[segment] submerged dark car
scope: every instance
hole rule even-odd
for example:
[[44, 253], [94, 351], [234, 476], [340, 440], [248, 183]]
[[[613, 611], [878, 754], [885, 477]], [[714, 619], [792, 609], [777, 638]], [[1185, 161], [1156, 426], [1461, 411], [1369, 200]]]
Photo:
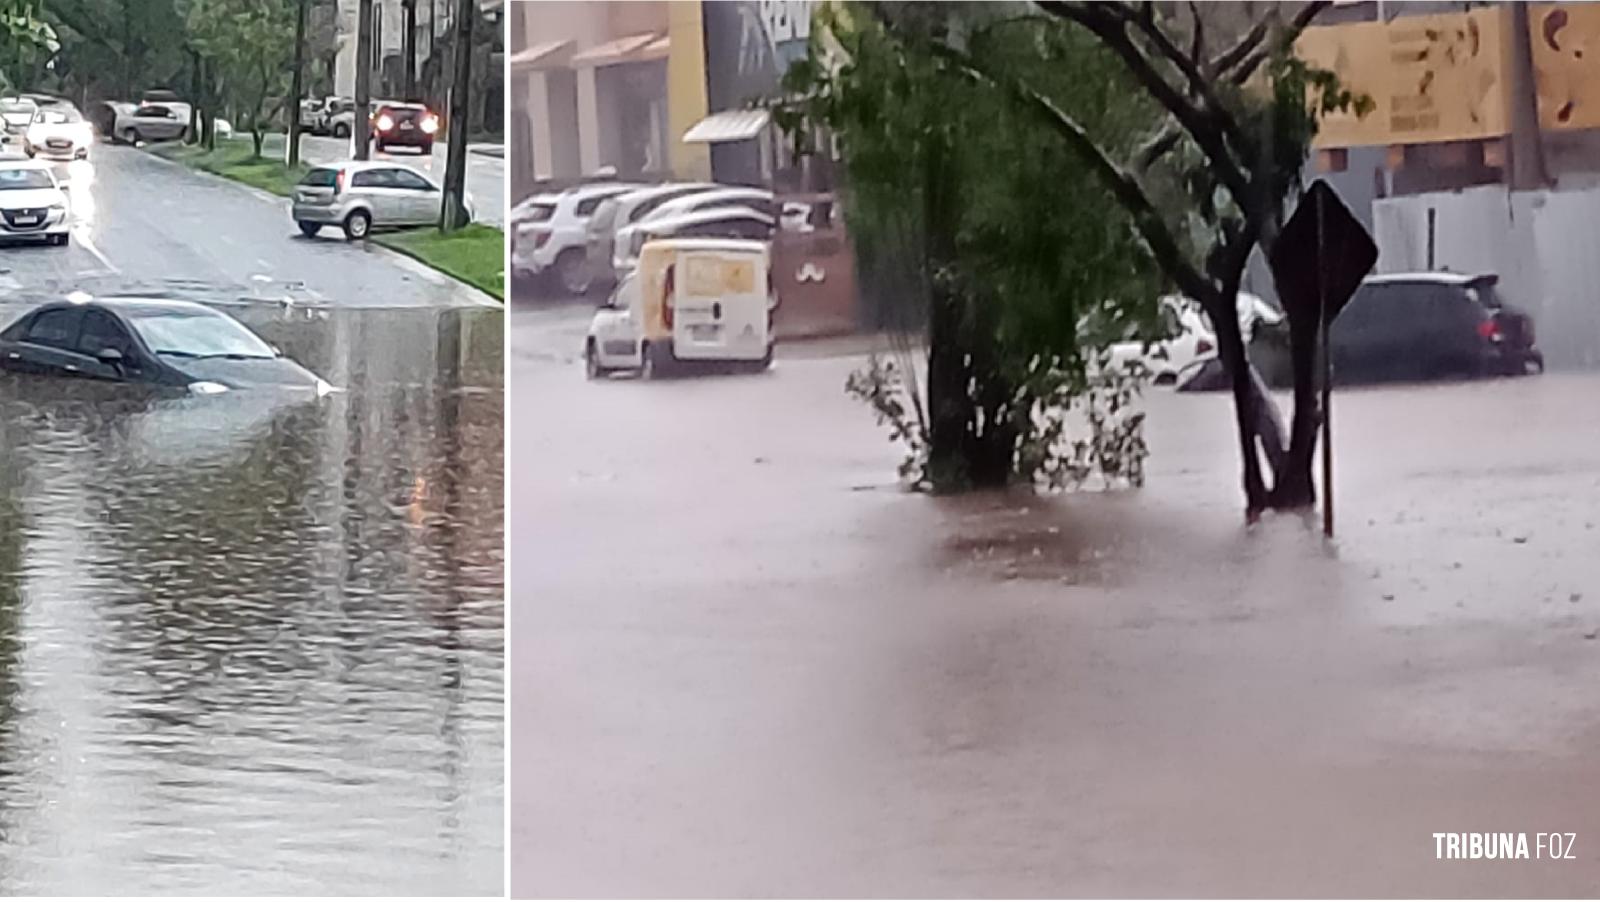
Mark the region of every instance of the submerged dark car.
[[325, 395], [332, 389], [325, 381], [282, 354], [235, 319], [206, 305], [185, 301], [141, 298], [98, 298], [87, 302], [67, 301], [46, 304], [30, 312], [0, 333], [0, 369], [27, 375], [94, 379], [170, 387], [205, 394], [255, 387], [273, 387]]
[[[1533, 319], [1525, 312], [1505, 302], [1496, 289], [1498, 276], [1435, 272], [1376, 276], [1366, 279], [1332, 325], [1330, 344], [1334, 381], [1342, 384], [1523, 374], [1544, 368], [1544, 356], [1536, 347]], [[1281, 336], [1263, 335], [1265, 347], [1254, 347], [1252, 356], [1270, 384], [1288, 385], [1287, 351]], [[1180, 386], [1181, 391], [1225, 390], [1230, 384], [1214, 359]]]

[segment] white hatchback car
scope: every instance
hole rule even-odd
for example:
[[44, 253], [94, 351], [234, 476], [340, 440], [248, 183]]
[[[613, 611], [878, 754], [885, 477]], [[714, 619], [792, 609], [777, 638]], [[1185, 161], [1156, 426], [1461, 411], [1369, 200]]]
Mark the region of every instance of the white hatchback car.
[[[442, 196], [441, 188], [426, 177], [404, 165], [381, 161], [344, 161], [312, 169], [295, 188], [290, 214], [304, 235], [314, 238], [323, 226], [338, 226], [349, 240], [365, 239], [373, 228], [415, 227], [436, 224], [440, 219]], [[464, 199], [469, 218], [474, 217], [470, 199]]]
[[636, 190], [641, 186], [636, 184], [608, 182], [578, 186], [562, 192], [535, 195], [512, 208], [510, 217], [512, 249], [511, 262], [513, 276], [520, 279], [537, 278], [552, 273], [560, 285], [571, 294], [582, 294], [588, 289], [590, 278], [585, 266], [587, 225], [601, 203], [610, 198]]
[[0, 163], [0, 239], [25, 238], [44, 238], [49, 244], [66, 245], [69, 240], [71, 223], [68, 198], [57, 179], [51, 164], [29, 160]]

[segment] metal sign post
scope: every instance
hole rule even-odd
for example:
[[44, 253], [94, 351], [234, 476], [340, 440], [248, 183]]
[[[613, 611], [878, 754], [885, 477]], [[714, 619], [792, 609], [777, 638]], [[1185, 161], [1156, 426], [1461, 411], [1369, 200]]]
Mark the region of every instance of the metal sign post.
[[[1325, 537], [1332, 538], [1334, 533], [1334, 516], [1332, 466], [1331, 396], [1331, 359], [1330, 338], [1332, 319], [1328, 310], [1327, 285], [1328, 281], [1327, 264], [1329, 254], [1318, 252], [1318, 305], [1319, 313], [1321, 398], [1320, 403], [1323, 436], [1322, 451], [1323, 524]], [[1325, 248], [1326, 232], [1325, 192], [1317, 192], [1314, 196], [1317, 219], [1317, 239], [1320, 250]]]

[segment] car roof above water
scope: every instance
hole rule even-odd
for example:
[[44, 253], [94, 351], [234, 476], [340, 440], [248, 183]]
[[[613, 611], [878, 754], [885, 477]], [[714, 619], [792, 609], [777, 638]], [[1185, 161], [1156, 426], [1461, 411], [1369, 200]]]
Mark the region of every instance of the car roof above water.
[[1498, 281], [1498, 276], [1491, 273], [1473, 274], [1438, 271], [1434, 272], [1421, 271], [1384, 274], [1371, 276], [1364, 280], [1364, 284], [1375, 285], [1410, 284], [1437, 284], [1459, 286], [1486, 283], [1492, 284]]

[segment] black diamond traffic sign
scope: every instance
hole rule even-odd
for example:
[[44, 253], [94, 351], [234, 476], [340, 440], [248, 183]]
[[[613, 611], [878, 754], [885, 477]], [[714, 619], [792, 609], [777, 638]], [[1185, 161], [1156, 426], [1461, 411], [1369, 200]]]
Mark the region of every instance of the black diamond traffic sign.
[[1375, 264], [1379, 251], [1367, 232], [1327, 183], [1320, 179], [1313, 183], [1278, 236], [1268, 259], [1282, 305], [1292, 321], [1310, 324], [1320, 312], [1324, 324], [1331, 323]]

